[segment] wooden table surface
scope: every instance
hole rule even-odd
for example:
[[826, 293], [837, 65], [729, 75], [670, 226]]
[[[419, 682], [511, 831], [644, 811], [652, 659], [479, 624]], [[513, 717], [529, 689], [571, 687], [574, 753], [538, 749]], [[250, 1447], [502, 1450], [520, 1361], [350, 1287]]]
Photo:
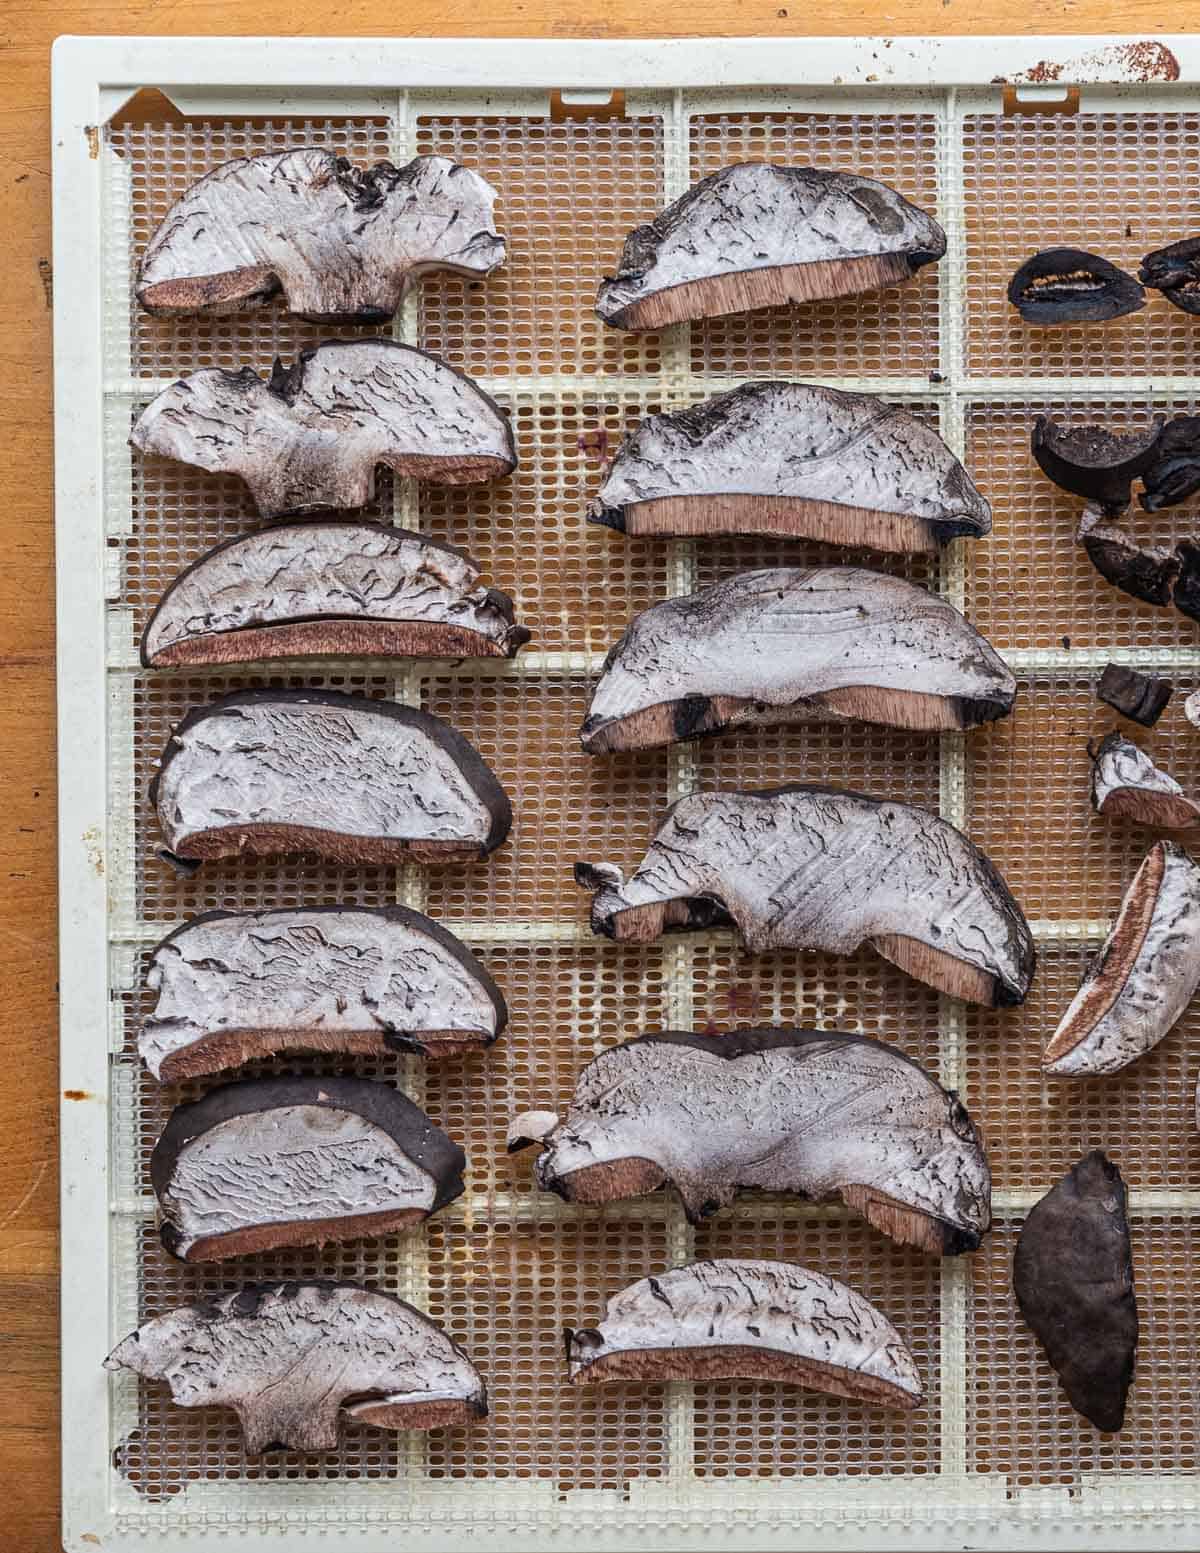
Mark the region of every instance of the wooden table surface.
[[[6, 887], [0, 895], [5, 1074], [0, 1090], [0, 1472], [6, 1499], [0, 1543], [9, 1553], [42, 1553], [59, 1547], [58, 1520], [56, 933], [52, 484], [49, 50], [57, 34], [390, 34], [402, 21], [404, 34], [578, 37], [653, 36], [670, 29], [673, 16], [627, 0], [484, 0], [449, 11], [441, 0], [407, 0], [402, 10], [363, 0], [170, 0], [33, 0], [9, 9], [0, 44], [0, 321], [0, 558], [0, 658], [7, 675], [0, 696], [0, 826]], [[1148, 0], [1047, 0], [1036, 9], [1019, 0], [881, 0], [690, 0], [686, 15], [693, 35], [1058, 33], [1180, 31], [1196, 26], [1200, 10], [1187, 5], [1169, 15]]]

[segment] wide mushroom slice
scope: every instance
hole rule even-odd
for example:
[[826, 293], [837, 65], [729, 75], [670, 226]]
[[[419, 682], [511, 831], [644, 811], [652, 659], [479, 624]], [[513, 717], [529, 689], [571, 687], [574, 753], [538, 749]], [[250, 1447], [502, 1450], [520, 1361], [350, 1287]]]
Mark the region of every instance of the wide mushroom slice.
[[1113, 732], [1105, 737], [1094, 750], [1089, 747], [1093, 765], [1091, 783], [1092, 802], [1096, 811], [1108, 817], [1169, 830], [1187, 829], [1200, 823], [1200, 806], [1186, 796], [1181, 786], [1168, 774], [1157, 767], [1146, 753], [1119, 733]]
[[1143, 474], [1155, 460], [1162, 421], [1159, 417], [1148, 427], [1123, 434], [1093, 423], [1065, 428], [1043, 414], [1036, 418], [1031, 441], [1033, 455], [1046, 476], [1062, 489], [1096, 503], [1107, 517], [1123, 513], [1132, 501], [1132, 481]]
[[107, 1370], [125, 1369], [169, 1384], [173, 1401], [181, 1407], [227, 1407], [236, 1411], [249, 1456], [282, 1449], [307, 1454], [337, 1449], [340, 1423], [349, 1419], [392, 1430], [467, 1426], [487, 1414], [487, 1392], [481, 1377], [465, 1353], [420, 1311], [393, 1296], [343, 1281], [257, 1283], [208, 1301], [176, 1308], [147, 1320], [115, 1347], [104, 1363]]
[[752, 1259], [699, 1261], [639, 1280], [610, 1299], [603, 1319], [596, 1328], [564, 1329], [569, 1377], [573, 1384], [631, 1380], [649, 1382], [743, 1378], [784, 1382], [843, 1398], [911, 1411], [923, 1403], [922, 1383], [915, 1360], [894, 1325], [864, 1297], [836, 1280], [789, 1263]]
[[1008, 285], [1008, 299], [1026, 322], [1044, 326], [1056, 326], [1074, 322], [1101, 322], [1142, 309], [1146, 301], [1143, 289], [1131, 276], [1101, 256], [1068, 247], [1057, 247], [1038, 252], [1019, 267]]

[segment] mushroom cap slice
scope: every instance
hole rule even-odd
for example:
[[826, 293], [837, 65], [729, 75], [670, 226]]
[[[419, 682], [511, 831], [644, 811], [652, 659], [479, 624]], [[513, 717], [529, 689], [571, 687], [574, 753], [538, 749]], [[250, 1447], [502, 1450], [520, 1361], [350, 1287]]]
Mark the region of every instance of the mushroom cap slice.
[[527, 1116], [514, 1119], [509, 1149], [524, 1146], [532, 1129], [541, 1132], [536, 1184], [571, 1201], [598, 1203], [639, 1196], [669, 1182], [677, 1189], [690, 1221], [698, 1222], [746, 1189], [797, 1193], [817, 1202], [839, 1198], [891, 1238], [939, 1255], [975, 1250], [990, 1226], [990, 1172], [976, 1130], [959, 1099], [900, 1051], [860, 1035], [767, 1027], [714, 1037], [677, 1032], [641, 1037], [603, 1051], [580, 1072], [566, 1118], [548, 1130], [527, 1128]]
[[1171, 603], [1183, 562], [1177, 549], [1161, 546], [1139, 546], [1120, 525], [1106, 521], [1099, 508], [1088, 506], [1081, 516], [1076, 535], [1097, 571], [1115, 587], [1144, 602], [1160, 607]]
[[484, 481], [511, 473], [517, 463], [509, 416], [465, 375], [430, 353], [383, 338], [328, 341], [301, 354], [288, 370], [277, 361], [269, 383], [248, 367], [235, 372], [208, 367], [179, 380], [160, 393], [140, 415], [129, 438], [134, 447], [210, 471], [241, 476], [264, 518], [313, 510], [360, 508], [374, 497], [374, 468], [381, 463], [399, 474], [445, 485]]
[[1109, 663], [1104, 669], [1097, 690], [1098, 698], [1122, 714], [1146, 727], [1151, 727], [1156, 723], [1173, 695], [1173, 686], [1169, 680], [1141, 673], [1124, 665]]
[[169, 853], [183, 861], [307, 852], [348, 864], [455, 861], [484, 857], [504, 841], [512, 824], [509, 799], [475, 749], [449, 725], [423, 711], [387, 701], [335, 692], [273, 689], [236, 692], [193, 710], [173, 731], [149, 791]]
[[748, 383], [687, 408], [645, 418], [622, 442], [588, 511], [589, 519], [633, 535], [656, 534], [683, 536], [735, 534], [785, 535], [894, 552], [932, 552], [955, 537], [984, 535], [991, 530], [991, 508], [937, 432], [906, 410], [871, 396], [808, 384], [770, 381]]
[[1015, 272], [1008, 286], [1008, 299], [1026, 322], [1045, 326], [1104, 321], [1142, 309], [1146, 302], [1145, 293], [1137, 281], [1102, 256], [1068, 247], [1055, 247], [1035, 254]]
[[1179, 241], [1147, 254], [1143, 259], [1138, 272], [1138, 279], [1145, 286], [1160, 290], [1166, 300], [1186, 313], [1194, 315], [1200, 314], [1200, 238], [1193, 237]]
[[283, 290], [289, 311], [319, 322], [382, 323], [392, 319], [411, 280], [436, 269], [480, 278], [505, 262], [505, 244], [494, 228], [495, 189], [471, 169], [440, 156], [422, 156], [399, 168], [384, 160], [364, 172], [326, 150], [311, 146], [226, 162], [193, 184], [171, 208], [146, 247], [135, 288], [142, 307], [151, 314], [231, 313], [256, 306]]
[[1122, 513], [1132, 500], [1132, 480], [1145, 472], [1156, 456], [1162, 417], [1158, 417], [1150, 427], [1119, 435], [1095, 423], [1063, 428], [1046, 415], [1037, 416], [1032, 437], [1032, 452], [1043, 473], [1060, 488], [1099, 504], [1107, 516]]
[[191, 920], [164, 938], [153, 950], [145, 983], [158, 997], [138, 1036], [139, 1053], [150, 1072], [163, 1083], [224, 1071], [284, 1051], [311, 1050], [373, 1055], [402, 1050], [437, 1059], [490, 1045], [507, 1023], [507, 1008], [498, 987], [479, 960], [452, 934], [427, 917], [403, 907], [321, 906], [246, 912], [212, 911]]
[[919, 268], [944, 256], [947, 238], [938, 223], [887, 185], [857, 174], [752, 161], [730, 165], [702, 180], [648, 224], [635, 229], [626, 240], [616, 275], [601, 282], [595, 311], [607, 323], [628, 330], [656, 329], [673, 323], [885, 288], [904, 282]]
[[890, 1321], [864, 1297], [836, 1280], [789, 1263], [752, 1259], [699, 1261], [639, 1280], [610, 1299], [598, 1328], [565, 1329], [568, 1371], [571, 1382], [698, 1380], [740, 1378], [782, 1381], [841, 1397], [911, 1411], [923, 1403], [921, 1378], [913, 1356]]
[[1020, 1311], [1043, 1347], [1073, 1407], [1099, 1430], [1115, 1433], [1123, 1427], [1127, 1395], [1132, 1381], [1139, 1333], [1125, 1188], [1119, 1169], [1098, 1149], [1086, 1156], [1031, 1209], [1019, 1234], [1014, 1260], [1013, 1283]]
[[220, 544], [195, 561], [173, 581], [162, 596], [141, 637], [141, 660], [145, 666], [216, 664], [311, 656], [514, 657], [531, 634], [514, 623], [513, 601], [506, 593], [477, 587], [480, 569], [466, 553], [406, 530], [377, 523], [315, 520], [279, 523]]
[[1200, 805], [1187, 798], [1181, 786], [1161, 769], [1135, 743], [1113, 731], [1091, 753], [1093, 765], [1091, 781], [1092, 802], [1095, 810], [1105, 816], [1170, 830], [1190, 828], [1200, 822]]
[[581, 731], [582, 746], [591, 753], [647, 748], [735, 728], [830, 718], [922, 730], [961, 729], [1008, 714], [1017, 689], [1013, 675], [987, 642], [949, 602], [906, 580], [859, 568], [776, 568], [742, 573], [695, 594], [666, 599], [636, 617], [607, 657]]
[[1111, 1074], [1122, 1069], [1156, 1046], [1177, 1023], [1200, 984], [1200, 868], [1179, 845], [1160, 840], [1150, 851], [1127, 890], [1112, 930], [1091, 962], [1077, 992], [1043, 1053], [1042, 1066], [1047, 1073], [1065, 1077]]
[[613, 865], [578, 863], [575, 880], [593, 893], [592, 931], [617, 939], [651, 942], [665, 932], [734, 923], [752, 952], [782, 948], [813, 948], [850, 955], [864, 942], [927, 985], [970, 1001], [999, 1006], [1023, 1002], [1034, 974], [1035, 950], [1026, 919], [994, 865], [963, 833], [926, 810], [827, 787], [802, 784], [758, 792], [719, 791], [687, 795], [670, 808], [643, 862], [627, 881]]
[[340, 1420], [349, 1418], [392, 1429], [424, 1429], [470, 1423], [487, 1414], [487, 1392], [481, 1377], [465, 1353], [424, 1314], [393, 1296], [343, 1281], [257, 1283], [215, 1299], [173, 1309], [148, 1320], [118, 1344], [104, 1362], [107, 1370], [129, 1369], [148, 1379], [168, 1381], [173, 1401], [184, 1408], [222, 1406], [236, 1410], [249, 1456], [280, 1449], [312, 1454], [337, 1448]]
[[161, 1210], [161, 1239], [166, 1251], [182, 1260], [204, 1262], [288, 1246], [320, 1245], [401, 1231], [417, 1224], [463, 1193], [464, 1152], [413, 1102], [388, 1084], [350, 1077], [302, 1077], [250, 1080], [214, 1088], [201, 1099], [174, 1109], [149, 1161], [151, 1182]]

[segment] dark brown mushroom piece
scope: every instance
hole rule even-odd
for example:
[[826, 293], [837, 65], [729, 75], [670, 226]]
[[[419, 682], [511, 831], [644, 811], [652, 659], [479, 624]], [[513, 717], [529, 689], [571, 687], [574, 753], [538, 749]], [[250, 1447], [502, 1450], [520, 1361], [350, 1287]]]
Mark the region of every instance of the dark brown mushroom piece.
[[147, 1379], [167, 1381], [174, 1403], [185, 1408], [228, 1407], [237, 1413], [248, 1456], [283, 1450], [310, 1454], [337, 1449], [341, 1424], [348, 1420], [394, 1430], [468, 1426], [488, 1414], [485, 1383], [465, 1353], [420, 1311], [393, 1296], [343, 1281], [254, 1283], [210, 1301], [179, 1307], [149, 1319], [117, 1345], [104, 1363], [107, 1370], [128, 1369]]
[[670, 324], [893, 287], [945, 254], [946, 234], [934, 219], [887, 185], [857, 174], [752, 161], [731, 165], [701, 180], [651, 222], [634, 230], [626, 240], [616, 275], [601, 282], [595, 311], [606, 323], [628, 330], [654, 330]]
[[1138, 279], [1144, 286], [1159, 290], [1167, 301], [1186, 313], [1194, 315], [1200, 314], [1200, 238], [1188, 238], [1151, 252], [1144, 257], [1138, 272]]
[[173, 731], [149, 790], [170, 859], [188, 862], [309, 852], [348, 865], [465, 861], [484, 857], [506, 840], [512, 820], [510, 800], [474, 747], [448, 724], [421, 710], [365, 696], [323, 691], [271, 689], [235, 692], [191, 711]]
[[1180, 611], [1193, 620], [1200, 621], [1200, 543], [1191, 539], [1184, 539], [1176, 547], [1176, 555], [1180, 564], [1180, 572], [1174, 587], [1173, 602]]
[[403, 907], [316, 906], [247, 912], [211, 911], [191, 920], [164, 938], [151, 952], [145, 985], [157, 998], [138, 1035], [138, 1050], [148, 1070], [163, 1083], [216, 1073], [283, 1052], [314, 1051], [379, 1056], [401, 1050], [437, 1061], [491, 1045], [508, 1022], [503, 996], [484, 966], [455, 936], [429, 918]]
[[1109, 663], [1103, 671], [1097, 690], [1098, 698], [1126, 717], [1145, 727], [1151, 727], [1157, 723], [1173, 694], [1173, 686], [1169, 680], [1141, 673], [1127, 666]]
[[851, 955], [864, 943], [926, 985], [968, 1001], [999, 1007], [1023, 1002], [1036, 967], [1033, 941], [1023, 913], [993, 863], [964, 835], [942, 818], [918, 808], [823, 786], [797, 785], [759, 792], [714, 791], [687, 795], [669, 809], [646, 856], [628, 881], [614, 864], [576, 863], [576, 881], [592, 893], [591, 930], [620, 941], [651, 942], [664, 933], [734, 924], [752, 953], [787, 948], [810, 948]]
[[1074, 322], [1100, 322], [1128, 314], [1145, 307], [1145, 293], [1135, 279], [1101, 256], [1068, 247], [1056, 247], [1034, 254], [1014, 274], [1008, 288], [1008, 299], [1026, 322], [1051, 327]]
[[170, 584], [145, 628], [140, 657], [145, 666], [211, 665], [295, 657], [514, 657], [531, 634], [515, 623], [512, 600], [506, 593], [478, 587], [480, 569], [466, 553], [409, 531], [377, 523], [313, 520], [281, 523], [226, 542], [205, 553]]
[[239, 475], [246, 483], [264, 518], [324, 509], [358, 509], [374, 498], [376, 465], [384, 465], [400, 475], [447, 485], [486, 481], [511, 473], [517, 462], [509, 418], [502, 408], [463, 374], [430, 353], [385, 338], [330, 341], [302, 353], [290, 369], [277, 362], [267, 383], [251, 369], [204, 368], [168, 386], [145, 408], [134, 427], [129, 441], [141, 452], [161, 455], [211, 472]]
[[1013, 1284], [1021, 1312], [1043, 1348], [1073, 1408], [1102, 1432], [1117, 1432], [1123, 1427], [1128, 1393], [1132, 1383], [1138, 1338], [1138, 1324], [1125, 1186], [1119, 1170], [1100, 1149], [1088, 1154], [1030, 1210], [1019, 1236], [1014, 1259]]
[[160, 1208], [160, 1235], [165, 1250], [181, 1260], [206, 1263], [283, 1247], [316, 1246], [407, 1231], [462, 1194], [465, 1154], [418, 1106], [390, 1085], [354, 1077], [304, 1077], [248, 1080], [212, 1089], [200, 1100], [175, 1108], [151, 1155], [150, 1177]]
[[1122, 819], [1157, 828], [1171, 830], [1190, 828], [1200, 822], [1200, 806], [1186, 797], [1181, 785], [1160, 768], [1135, 744], [1116, 731], [1108, 735], [1095, 747], [1088, 745], [1093, 764], [1091, 783], [1092, 801], [1096, 811], [1112, 819]]
[[1181, 504], [1200, 490], [1200, 416], [1173, 416], [1162, 427], [1155, 450], [1155, 457], [1143, 475], [1144, 491], [1138, 499], [1146, 511], [1155, 511]]
[[870, 396], [805, 383], [751, 382], [687, 408], [647, 417], [623, 440], [588, 511], [589, 520], [634, 536], [766, 535], [810, 539], [889, 552], [935, 552], [955, 537], [977, 537], [991, 530], [991, 507], [936, 431], [908, 411]]
[[1081, 517], [1076, 536], [1099, 574], [1122, 591], [1143, 602], [1162, 607], [1171, 602], [1182, 563], [1177, 550], [1162, 546], [1140, 546], [1118, 525], [1108, 521], [1097, 507], [1087, 507]]
[[741, 1259], [701, 1261], [641, 1279], [611, 1298], [597, 1328], [564, 1329], [569, 1380], [574, 1383], [691, 1381], [721, 1379], [762, 1379], [791, 1384], [851, 1400], [912, 1411], [924, 1402], [920, 1374], [914, 1358], [893, 1324], [860, 1294], [828, 1276], [778, 1261]]
[[1132, 500], [1131, 482], [1144, 473], [1157, 455], [1161, 418], [1144, 430], [1118, 434], [1096, 424], [1062, 428], [1047, 416], [1037, 416], [1032, 437], [1032, 452], [1043, 473], [1063, 490], [1098, 504], [1105, 516], [1115, 516], [1125, 511]]

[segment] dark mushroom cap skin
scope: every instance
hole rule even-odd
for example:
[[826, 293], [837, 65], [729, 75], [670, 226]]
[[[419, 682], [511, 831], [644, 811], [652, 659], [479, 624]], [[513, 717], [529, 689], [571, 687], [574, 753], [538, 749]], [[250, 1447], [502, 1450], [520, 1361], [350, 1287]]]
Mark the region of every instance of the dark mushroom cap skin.
[[1190, 315], [1200, 314], [1200, 238], [1194, 237], [1179, 241], [1149, 253], [1143, 258], [1137, 277], [1144, 286], [1160, 290], [1168, 302]]
[[1095, 424], [1062, 428], [1049, 417], [1040, 414], [1035, 422], [1031, 445], [1035, 459], [1046, 476], [1062, 489], [1099, 504], [1106, 515], [1114, 516], [1126, 510], [1132, 499], [1131, 482], [1147, 470], [1156, 457], [1162, 420], [1158, 418], [1151, 427], [1121, 435]]
[[1008, 286], [1008, 299], [1027, 323], [1050, 326], [1076, 322], [1101, 322], [1136, 311], [1145, 306], [1144, 289], [1129, 275], [1099, 255], [1068, 247], [1056, 247], [1035, 254], [1015, 272]]
[[1145, 727], [1152, 727], [1159, 719], [1174, 693], [1170, 680], [1141, 673], [1124, 665], [1109, 663], [1104, 669], [1097, 690], [1098, 698], [1125, 716]]
[[1181, 504], [1200, 490], [1200, 416], [1181, 415], [1170, 418], [1162, 428], [1155, 450], [1155, 456], [1144, 474], [1144, 490], [1138, 500], [1145, 511], [1155, 511]]

